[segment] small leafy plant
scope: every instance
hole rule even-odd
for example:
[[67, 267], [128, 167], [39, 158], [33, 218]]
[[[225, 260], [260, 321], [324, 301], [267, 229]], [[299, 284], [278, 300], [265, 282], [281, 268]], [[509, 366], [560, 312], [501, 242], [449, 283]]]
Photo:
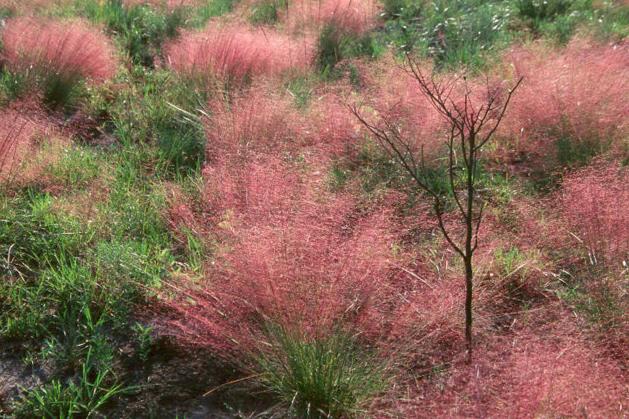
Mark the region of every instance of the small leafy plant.
[[145, 326], [140, 323], [136, 323], [133, 327], [133, 330], [136, 336], [137, 346], [137, 353], [139, 358], [142, 362], [146, 362], [150, 354], [152, 344], [153, 340], [152, 336], [153, 328], [150, 326]]

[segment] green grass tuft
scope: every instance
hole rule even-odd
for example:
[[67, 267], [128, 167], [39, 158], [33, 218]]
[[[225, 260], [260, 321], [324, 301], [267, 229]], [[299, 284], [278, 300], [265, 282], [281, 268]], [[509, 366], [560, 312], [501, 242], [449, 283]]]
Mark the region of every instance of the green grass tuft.
[[107, 28], [117, 39], [121, 47], [134, 63], [150, 67], [154, 66], [154, 56], [160, 52], [161, 45], [168, 39], [177, 35], [179, 27], [183, 26], [186, 21], [186, 8], [176, 8], [171, 11], [159, 10], [144, 4], [137, 4], [129, 6], [125, 5], [122, 0], [88, 0], [77, 2], [78, 14], [86, 17], [95, 22], [104, 24]]
[[277, 22], [280, 10], [287, 7], [287, 0], [262, 0], [255, 3], [251, 11], [249, 18], [250, 22], [255, 25], [273, 24]]
[[51, 165], [45, 167], [44, 173], [52, 178], [55, 184], [63, 185], [65, 188], [77, 190], [87, 186], [98, 177], [102, 168], [102, 155], [92, 148], [78, 146], [74, 146], [64, 150], [60, 160]]
[[195, 8], [190, 19], [190, 26], [199, 27], [205, 25], [211, 18], [223, 15], [230, 12], [238, 0], [205, 0], [200, 6]]
[[81, 366], [80, 374], [75, 378], [64, 382], [57, 379], [52, 380], [49, 384], [32, 390], [23, 395], [17, 405], [14, 413], [16, 418], [56, 418], [67, 419], [77, 417], [95, 417], [101, 408], [116, 397], [129, 391], [131, 388], [125, 388], [118, 382], [111, 369], [107, 368], [95, 369], [92, 363], [93, 355], [90, 349], [86, 361]]
[[373, 37], [369, 33], [364, 35], [359, 36], [349, 33], [342, 28], [334, 24], [327, 24], [320, 32], [317, 46], [316, 63], [317, 67], [324, 77], [335, 76], [335, 68], [340, 61], [347, 58], [362, 56], [374, 57], [378, 55], [380, 51]]
[[193, 85], [164, 70], [147, 70], [141, 67], [135, 67], [131, 72], [120, 75], [117, 81], [126, 85], [115, 93], [113, 101], [103, 100], [97, 96], [109, 95], [107, 91], [94, 93], [92, 114], [109, 114], [111, 130], [129, 152], [134, 153], [137, 159], [143, 152], [148, 165], [155, 166], [156, 171], [163, 177], [174, 177], [182, 175], [190, 175], [198, 172], [205, 157], [205, 134], [203, 125], [197, 115], [207, 99], [204, 93]]
[[340, 332], [319, 339], [310, 339], [277, 326], [268, 327], [271, 348], [264, 351], [257, 361], [261, 372], [259, 380], [263, 387], [276, 396], [287, 407], [290, 414], [303, 418], [344, 417], [360, 415], [366, 404], [386, 386], [385, 369], [381, 361], [361, 350], [354, 338]]

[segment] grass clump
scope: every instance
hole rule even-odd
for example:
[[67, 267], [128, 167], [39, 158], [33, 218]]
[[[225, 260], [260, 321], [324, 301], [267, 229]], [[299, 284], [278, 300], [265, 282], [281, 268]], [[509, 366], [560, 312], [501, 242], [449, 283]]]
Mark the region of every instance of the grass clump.
[[27, 276], [49, 266], [56, 266], [58, 261], [78, 255], [89, 241], [89, 230], [84, 230], [81, 222], [77, 218], [60, 213], [53, 208], [53, 197], [30, 190], [15, 198], [11, 203], [9, 199], [4, 199], [0, 208], [0, 249], [3, 255], [2, 274], [12, 276]]
[[255, 25], [272, 24], [276, 23], [279, 17], [279, 11], [283, 8], [287, 7], [287, 0], [263, 0], [256, 3], [253, 8], [249, 17], [250, 22]]
[[162, 43], [166, 40], [175, 36], [179, 28], [185, 23], [186, 11], [182, 8], [176, 8], [171, 11], [162, 11], [143, 4], [125, 5], [122, 0], [111, 0], [101, 1], [91, 0], [79, 3], [79, 13], [98, 23], [105, 24], [109, 31], [116, 36], [122, 48], [134, 63], [150, 67], [154, 66], [154, 56], [159, 53]]
[[67, 188], [80, 189], [88, 186], [91, 182], [97, 178], [101, 169], [101, 155], [96, 151], [90, 148], [77, 146], [65, 149], [59, 161], [54, 164], [45, 167], [45, 175], [49, 176], [53, 179], [55, 184], [61, 185]]
[[[169, 177], [196, 173], [200, 168], [205, 156], [205, 135], [203, 127], [196, 115], [206, 99], [203, 93], [187, 82], [164, 70], [147, 70], [141, 67], [135, 67], [131, 72], [121, 75], [117, 81], [126, 87], [115, 92], [104, 90], [95, 94], [92, 101], [90, 112], [94, 114], [107, 114], [109, 119], [108, 128], [119, 141], [124, 144], [125, 151], [134, 154], [137, 159], [141, 153], [150, 153], [146, 158], [154, 160], [148, 164], [154, 166], [156, 171], [165, 177]], [[103, 100], [103, 96], [110, 96], [113, 92], [114, 100]]]
[[51, 418], [92, 417], [98, 413], [101, 408], [114, 398], [130, 390], [122, 386], [118, 381], [110, 368], [96, 368], [92, 363], [94, 357], [90, 350], [78, 376], [65, 382], [57, 379], [53, 380], [47, 385], [28, 391], [18, 402], [14, 413], [16, 418], [30, 418], [34, 417]]
[[38, 69], [34, 68], [24, 72], [12, 71], [6, 68], [2, 68], [0, 75], [0, 103], [5, 104], [17, 99], [26, 97], [36, 91], [40, 90], [43, 103], [50, 109], [54, 110], [71, 111], [76, 108], [80, 101], [85, 95], [86, 87], [84, 81], [81, 77], [73, 74], [69, 75], [56, 72], [39, 71]]
[[627, 23], [628, 9], [611, 1], [595, 2], [588, 0], [463, 0], [459, 1], [439, 0], [418, 2], [407, 0], [384, 0], [385, 25], [381, 35], [382, 41], [405, 51], [415, 50], [420, 54], [434, 59], [438, 67], [448, 69], [464, 66], [474, 70], [484, 69], [499, 50], [510, 44], [515, 39], [544, 37], [566, 44], [580, 27], [590, 30], [601, 37], [622, 39], [627, 36]]
[[567, 13], [573, 2], [569, 0], [517, 0], [516, 5], [520, 16], [524, 18], [530, 19], [533, 27], [539, 27], [541, 22], [546, 21], [553, 20], [559, 16]]
[[623, 273], [611, 272], [606, 267], [599, 265], [591, 265], [587, 266], [573, 266], [570, 274], [566, 270], [556, 292], [558, 297], [569, 307], [585, 329], [591, 332], [605, 343], [606, 349], [612, 352], [616, 351], [623, 355], [626, 344], [626, 315], [629, 302], [626, 297], [626, 287], [623, 281]]
[[70, 333], [66, 326], [71, 326], [74, 330], [84, 310], [90, 307], [95, 308], [99, 301], [104, 302], [98, 284], [86, 268], [79, 266], [76, 261], [63, 261], [57, 266], [44, 270], [35, 278], [19, 278], [9, 282], [0, 289], [3, 309], [2, 320], [2, 334], [9, 337], [28, 338], [36, 339], [61, 333], [68, 337]]
[[[145, 164], [143, 152], [136, 156], [121, 157], [121, 159], [131, 159], [136, 158], [140, 161], [131, 162], [124, 160], [120, 162], [115, 174], [116, 178], [112, 181], [110, 194], [107, 201], [97, 203], [98, 212], [103, 217], [99, 221], [99, 234], [113, 243], [118, 243], [123, 246], [114, 245], [106, 249], [121, 257], [128, 252], [135, 257], [136, 262], [143, 260], [138, 254], [158, 254], [165, 253], [170, 244], [168, 231], [162, 213], [165, 207], [165, 199], [159, 186], [148, 182], [151, 173], [138, 166]], [[135, 153], [127, 151], [126, 155]]]
[[594, 137], [582, 139], [575, 138], [569, 134], [559, 135], [555, 143], [557, 160], [562, 167], [573, 167], [582, 166], [590, 162], [594, 157], [603, 153], [610, 148], [611, 141], [607, 141]]
[[149, 357], [151, 352], [151, 348], [153, 344], [153, 336], [152, 338], [153, 328], [150, 326], [145, 326], [140, 323], [136, 323], [132, 328], [136, 338], [136, 351], [138, 359], [143, 362], [147, 361]]
[[284, 403], [290, 414], [300, 418], [345, 417], [359, 415], [370, 400], [385, 387], [385, 369], [380, 361], [362, 351], [353, 337], [339, 331], [326, 337], [311, 339], [277, 326], [269, 327], [270, 349], [264, 351], [258, 359], [258, 366], [261, 372], [259, 380], [262, 386]]
[[372, 36], [368, 33], [358, 35], [345, 31], [343, 27], [335, 23], [328, 23], [323, 28], [320, 33], [317, 46], [316, 61], [317, 67], [324, 76], [332, 76], [335, 68], [342, 59], [360, 56], [366, 56], [373, 57], [377, 55], [379, 50]]
[[[170, 252], [171, 239], [162, 216], [165, 200], [160, 188], [151, 179], [141, 145], [130, 148], [125, 147], [109, 152], [110, 163], [98, 158], [97, 152], [86, 148], [70, 148], [67, 156], [48, 169], [49, 175], [75, 186], [88, 187], [96, 181], [107, 186], [107, 194], [98, 198], [87, 211], [78, 210], [72, 200], [78, 196], [67, 192], [54, 196], [32, 190], [18, 191], [17, 195], [4, 197], [0, 209], [0, 248], [2, 255], [0, 290], [0, 341], [17, 341], [28, 351], [26, 360], [34, 366], [48, 366], [51, 374], [42, 385], [27, 391], [14, 407], [17, 417], [87, 417], [100, 413], [107, 402], [122, 392], [122, 385], [115, 376], [113, 366], [117, 365], [118, 345], [132, 338], [128, 325], [132, 312], [171, 269], [174, 259]], [[147, 352], [146, 342], [141, 350]]]
[[592, 287], [588, 290], [583, 287], [576, 287], [568, 290], [561, 294], [563, 300], [572, 307], [574, 311], [584, 316], [592, 325], [597, 326], [602, 330], [610, 330], [622, 326], [622, 317], [624, 312], [622, 300], [618, 297], [613, 288], [608, 282], [602, 281], [596, 287]]
[[5, 105], [12, 101], [25, 95], [29, 87], [28, 77], [26, 75], [10, 71], [6, 68], [2, 68], [0, 71], [0, 104]]
[[629, 11], [626, 6], [619, 5], [612, 1], [593, 2], [588, 0], [516, 0], [515, 5], [517, 16], [536, 37], [544, 36], [563, 44], [568, 42], [579, 26], [582, 26], [603, 38], [614, 38], [621, 39], [627, 36], [627, 26]]
[[109, 86], [92, 90], [86, 111], [96, 119], [103, 121], [101, 129], [116, 139], [120, 148], [115, 160], [121, 162], [114, 170], [125, 172], [130, 181], [134, 182], [143, 180], [135, 177], [146, 174], [150, 177], [156, 175], [163, 178], [184, 177], [198, 172], [204, 159], [205, 137], [204, 129], [197, 115], [205, 100], [204, 94], [185, 81], [165, 70], [150, 70], [137, 65], [131, 71], [122, 73], [115, 79], [116, 89]]
[[191, 25], [197, 27], [203, 26], [209, 19], [229, 13], [237, 2], [237, 0], [208, 0], [203, 2], [200, 6], [194, 8], [192, 17], [189, 20]]
[[[89, 348], [99, 348], [99, 358], [110, 362], [113, 356], [109, 343], [112, 332], [124, 333], [124, 326], [133, 304], [139, 301], [141, 296], [141, 284], [129, 278], [120, 279], [121, 275], [111, 278], [101, 276], [102, 272], [94, 274], [88, 263], [80, 264], [77, 260], [59, 261], [59, 266], [46, 269], [34, 278], [16, 278], [4, 282], [0, 288], [0, 305], [3, 311], [0, 317], [0, 335], [5, 338], [19, 339], [26, 342], [31, 342], [34, 350], [39, 351], [43, 359], [54, 362], [56, 369], [60, 371], [74, 370], [84, 358]], [[128, 266], [121, 266], [121, 270], [129, 270]]]
[[397, 0], [385, 2], [385, 11], [388, 17], [384, 30], [384, 38], [386, 42], [406, 51], [416, 50], [421, 54], [433, 58], [440, 68], [449, 68], [462, 65], [475, 69], [484, 66], [490, 54], [496, 47], [509, 41], [510, 35], [506, 29], [511, 19], [512, 10], [507, 2], [471, 0], [452, 2], [443, 0], [420, 3]]
[[499, 268], [500, 274], [505, 277], [511, 275], [519, 269], [526, 262], [527, 258], [518, 247], [512, 246], [509, 248], [499, 248], [495, 251], [494, 256]]
[[[3, 256], [1, 268], [4, 281], [0, 282], [0, 337], [22, 339], [39, 346], [44, 342], [47, 354], [53, 355], [57, 364], [70, 368], [84, 358], [86, 343], [122, 330], [133, 306], [141, 301], [146, 289], [159, 286], [161, 278], [166, 275], [173, 263], [169, 233], [163, 221], [162, 212], [165, 201], [158, 188], [149, 184], [149, 176], [135, 159], [135, 153], [112, 155], [112, 160], [121, 159], [112, 179], [100, 179], [109, 185], [108, 195], [99, 201], [86, 213], [72, 215], [64, 209], [72, 203], [72, 197], [54, 197], [31, 190], [12, 198], [6, 198], [1, 209], [0, 246]], [[85, 184], [96, 175], [90, 162], [88, 176], [81, 170], [68, 169], [59, 176], [74, 184]], [[78, 182], [73, 173], [81, 174]], [[99, 333], [106, 328], [107, 334]]]
[[99, 83], [111, 77], [115, 71], [116, 63], [112, 48], [108, 39], [96, 28], [79, 21], [57, 21], [25, 17], [18, 17], [9, 20], [5, 25], [2, 35], [2, 59], [5, 70], [4, 80], [5, 92], [14, 97], [20, 94], [41, 95], [42, 101], [52, 109], [71, 109], [81, 95], [87, 83]]

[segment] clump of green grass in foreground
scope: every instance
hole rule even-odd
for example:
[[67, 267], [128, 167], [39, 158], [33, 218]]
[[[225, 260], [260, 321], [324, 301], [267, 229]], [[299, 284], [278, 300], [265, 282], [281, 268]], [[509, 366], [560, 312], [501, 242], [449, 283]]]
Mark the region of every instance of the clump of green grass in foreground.
[[[84, 315], [87, 308], [95, 323], [103, 316], [104, 326], [110, 330], [121, 327], [134, 304], [140, 301], [146, 290], [158, 286], [173, 264], [170, 236], [161, 214], [165, 203], [159, 187], [149, 182], [150, 175], [143, 170], [144, 161], [133, 152], [121, 152], [112, 154], [112, 161], [117, 161], [116, 169], [107, 172], [114, 179], [100, 179], [109, 185], [108, 195], [94, 204], [94, 209], [85, 214], [73, 215], [65, 212], [65, 207], [73, 203], [66, 196], [56, 197], [32, 191], [2, 200], [0, 208], [0, 247], [3, 262], [0, 266], [4, 281], [0, 282], [0, 336], [53, 342], [72, 337], [69, 347], [80, 347], [84, 340], [80, 331], [91, 329]], [[65, 159], [61, 160], [63, 177], [76, 184], [76, 171], [80, 174], [79, 183], [88, 181], [83, 176], [84, 163], [75, 167]], [[84, 162], [84, 157], [72, 150], [69, 158], [79, 157], [79, 162]], [[90, 176], [94, 176], [90, 154], [88, 165]], [[61, 169], [52, 169], [54, 173]]]
[[334, 418], [359, 416], [368, 402], [386, 387], [385, 368], [381, 361], [361, 349], [353, 337], [341, 332], [334, 333], [326, 337], [311, 339], [277, 326], [272, 326], [267, 329], [271, 347], [264, 350], [257, 360], [257, 365], [261, 372], [259, 379], [260, 384], [282, 402], [288, 410], [289, 415], [304, 418]]
[[56, 418], [93, 417], [110, 401], [116, 397], [130, 390], [120, 384], [109, 367], [95, 368], [92, 362], [94, 358], [90, 350], [78, 376], [66, 381], [56, 379], [44, 386], [30, 390], [18, 402], [14, 413], [16, 418]]
[[34, 68], [23, 72], [17, 71], [12, 71], [4, 67], [0, 71], [0, 104], [5, 105], [14, 100], [37, 94], [37, 90], [41, 91], [42, 101], [51, 110], [71, 111], [77, 104], [84, 95], [85, 89], [85, 83], [80, 78], [73, 76], [65, 76], [57, 72], [53, 72], [49, 74]]
[[74, 195], [53, 196], [33, 190], [18, 191], [17, 195], [2, 197], [0, 208], [0, 249], [2, 253], [0, 291], [0, 340], [8, 339], [20, 341], [28, 351], [27, 361], [34, 365], [45, 364], [52, 367], [50, 380], [27, 393], [16, 408], [20, 417], [70, 417], [95, 415], [106, 401], [119, 393], [121, 388], [111, 369], [116, 359], [116, 342], [129, 340], [129, 319], [133, 310], [153, 288], [159, 287], [161, 279], [169, 273], [174, 262], [171, 252], [171, 239], [162, 216], [165, 201], [159, 184], [151, 179], [151, 154], [140, 144], [110, 150], [109, 162], [100, 159], [98, 152], [80, 148], [69, 149], [67, 154], [48, 169], [48, 175], [75, 187], [86, 186], [95, 180], [107, 186], [107, 194], [98, 198], [90, 211], [72, 211]]

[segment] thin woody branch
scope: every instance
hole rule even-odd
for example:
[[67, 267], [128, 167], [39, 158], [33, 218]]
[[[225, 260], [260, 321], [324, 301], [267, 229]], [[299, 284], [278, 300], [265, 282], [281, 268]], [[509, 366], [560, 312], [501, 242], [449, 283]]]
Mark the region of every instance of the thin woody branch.
[[[371, 123], [364, 118], [356, 105], [350, 106], [350, 110], [361, 124], [373, 135], [375, 139], [390, 156], [396, 159], [405, 171], [411, 176], [418, 188], [426, 192], [433, 200], [434, 210], [439, 228], [448, 244], [463, 259], [465, 270], [465, 335], [469, 362], [472, 354], [472, 340], [473, 256], [479, 245], [479, 234], [485, 203], [482, 198], [475, 218], [475, 206], [479, 205], [477, 201], [475, 184], [477, 180], [476, 171], [481, 149], [494, 135], [504, 116], [513, 95], [522, 81], [521, 77], [509, 91], [504, 101], [499, 105], [500, 97], [498, 90], [491, 90], [487, 78], [486, 83], [487, 92], [484, 103], [477, 106], [468, 81], [464, 77], [462, 100], [458, 101], [451, 96], [460, 79], [454, 78], [444, 81], [436, 81], [434, 73], [427, 77], [411, 56], [407, 54], [407, 74], [414, 78], [421, 94], [425, 97], [435, 110], [450, 126], [446, 142], [448, 152], [447, 161], [448, 179], [453, 198], [464, 225], [462, 236], [463, 243], [457, 243], [444, 221], [444, 198], [421, 177], [425, 172], [425, 161], [422, 148], [418, 157], [411, 140], [404, 137], [397, 124], [385, 115], [379, 115], [380, 126]], [[458, 178], [460, 169], [464, 169], [464, 185], [459, 189]], [[460, 151], [462, 166], [456, 156], [457, 146]], [[459, 195], [460, 191], [465, 197], [464, 203]]]

